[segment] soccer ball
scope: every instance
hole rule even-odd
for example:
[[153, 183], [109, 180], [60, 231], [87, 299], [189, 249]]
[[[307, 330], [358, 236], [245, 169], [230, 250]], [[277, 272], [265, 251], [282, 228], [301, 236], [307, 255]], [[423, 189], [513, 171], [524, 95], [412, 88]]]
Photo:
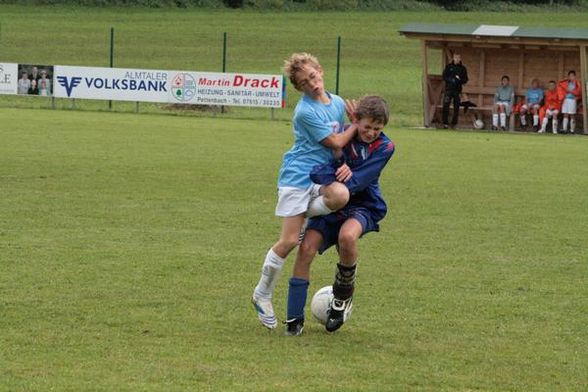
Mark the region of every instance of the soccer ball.
[[[323, 325], [325, 325], [328, 317], [328, 310], [329, 310], [334, 297], [333, 293], [332, 286], [325, 286], [318, 290], [314, 295], [311, 302], [311, 311], [313, 316], [317, 321]], [[344, 316], [344, 320], [347, 321], [351, 315], [352, 307], [350, 306], [345, 312]]]
[[313, 316], [317, 321], [323, 325], [325, 325], [327, 320], [328, 315], [327, 314], [334, 296], [333, 297], [332, 286], [325, 286], [317, 291], [314, 295], [311, 302], [311, 311]]
[[484, 122], [480, 119], [476, 119], [473, 124], [474, 128], [477, 129], [482, 129], [484, 126]]

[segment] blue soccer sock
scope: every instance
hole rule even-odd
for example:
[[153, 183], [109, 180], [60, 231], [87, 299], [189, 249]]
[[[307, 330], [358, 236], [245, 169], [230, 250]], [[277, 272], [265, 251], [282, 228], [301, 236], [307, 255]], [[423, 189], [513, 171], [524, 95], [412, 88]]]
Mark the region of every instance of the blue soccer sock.
[[309, 285], [309, 281], [301, 278], [292, 277], [289, 281], [288, 301], [287, 308], [287, 320], [298, 319], [304, 319], [304, 309], [307, 297], [308, 289]]

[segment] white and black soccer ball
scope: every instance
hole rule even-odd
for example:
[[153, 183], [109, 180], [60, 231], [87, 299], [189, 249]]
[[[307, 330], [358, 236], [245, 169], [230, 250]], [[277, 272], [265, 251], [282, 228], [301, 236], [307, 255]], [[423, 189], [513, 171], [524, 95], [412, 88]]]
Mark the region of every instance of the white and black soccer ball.
[[484, 126], [484, 122], [480, 119], [476, 119], [473, 123], [474, 128], [477, 129], [482, 129]]
[[[328, 312], [334, 297], [333, 292], [332, 286], [325, 286], [318, 290], [314, 295], [311, 302], [311, 311], [313, 316], [317, 321], [323, 325], [325, 325], [328, 317]], [[350, 306], [345, 312], [344, 316], [344, 320], [347, 321], [351, 315], [352, 307]]]

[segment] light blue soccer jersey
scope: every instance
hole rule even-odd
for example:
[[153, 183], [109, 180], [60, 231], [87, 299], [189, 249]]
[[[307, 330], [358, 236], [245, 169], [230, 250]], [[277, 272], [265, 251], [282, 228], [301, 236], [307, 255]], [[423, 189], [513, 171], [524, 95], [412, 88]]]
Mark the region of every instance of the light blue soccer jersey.
[[293, 130], [295, 141], [291, 149], [284, 154], [282, 166], [279, 173], [278, 182], [278, 187], [285, 187], [308, 188], [312, 184], [309, 174], [314, 166], [328, 163], [333, 157], [332, 150], [319, 143], [333, 132], [337, 133], [342, 131], [344, 125], [345, 105], [343, 99], [338, 96], [327, 93], [331, 101], [328, 105], [303, 95], [296, 107], [293, 120]]
[[576, 86], [575, 81], [568, 81], [568, 86], [567, 90], [566, 99], [574, 99], [575, 101], [575, 95], [571, 92], [575, 90]]
[[544, 97], [544, 94], [542, 89], [538, 88], [528, 88], [526, 94], [526, 98], [527, 104], [540, 104]]

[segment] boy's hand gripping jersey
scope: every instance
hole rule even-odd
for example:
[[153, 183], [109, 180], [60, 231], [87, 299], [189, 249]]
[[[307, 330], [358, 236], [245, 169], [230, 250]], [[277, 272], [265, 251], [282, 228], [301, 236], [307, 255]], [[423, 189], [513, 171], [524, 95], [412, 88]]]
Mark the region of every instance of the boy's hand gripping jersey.
[[354, 139], [344, 148], [341, 160], [317, 166], [311, 172], [310, 177], [313, 182], [323, 185], [327, 185], [337, 180], [335, 174], [338, 167], [344, 162], [351, 168], [353, 174], [350, 180], [345, 183], [350, 193], [350, 200], [347, 206], [361, 206], [369, 209], [381, 218], [386, 214], [387, 206], [381, 195], [378, 182], [380, 174], [395, 151], [395, 145], [383, 132], [375, 141], [369, 144]]

